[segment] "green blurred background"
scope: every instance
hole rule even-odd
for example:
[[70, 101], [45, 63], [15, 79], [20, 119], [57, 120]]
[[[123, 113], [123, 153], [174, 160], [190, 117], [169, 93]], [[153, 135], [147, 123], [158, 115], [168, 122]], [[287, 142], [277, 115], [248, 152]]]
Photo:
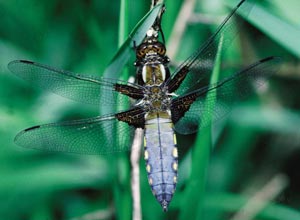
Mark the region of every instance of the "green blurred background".
[[[104, 156], [93, 156], [43, 152], [17, 147], [12, 140], [18, 131], [34, 125], [78, 118], [84, 118], [98, 115], [98, 109], [73, 102], [41, 90], [13, 76], [7, 69], [7, 63], [12, 60], [23, 59], [31, 60], [79, 73], [100, 76], [118, 49], [120, 6], [120, 1], [104, 1], [88, 0], [76, 1], [0, 0], [0, 132], [0, 219], [18, 220], [53, 219], [132, 219], [132, 203], [130, 195], [130, 166], [128, 153]], [[263, 90], [252, 96], [244, 103], [235, 107], [227, 118], [214, 125], [211, 132], [209, 128], [196, 135], [178, 137], [180, 163], [178, 187], [168, 213], [163, 213], [160, 206], [152, 195], [147, 180], [143, 159], [140, 163], [143, 219], [203, 219], [216, 220], [237, 218], [242, 207], [250, 201], [246, 214], [242, 219], [300, 219], [300, 172], [300, 111], [299, 83], [300, 77], [300, 4], [298, 0], [266, 0], [257, 1], [257, 5], [246, 19], [249, 23], [242, 28], [241, 34], [223, 57], [225, 63], [232, 71], [257, 59], [272, 55], [281, 55], [284, 59], [280, 71], [267, 82]], [[165, 0], [167, 11], [162, 20], [167, 42], [167, 49], [177, 49], [177, 53], [171, 55], [172, 63], [175, 67], [203, 43], [233, 6], [237, 4], [237, 0], [196, 0], [178, 43], [172, 45], [172, 30], [181, 9], [185, 6], [186, 2], [181, 0], [175, 1]], [[150, 0], [127, 1], [129, 15], [125, 21], [130, 31], [149, 9]], [[256, 198], [263, 198], [266, 202], [262, 209], [254, 205], [260, 204]], [[133, 58], [128, 65], [129, 72], [134, 75]]]

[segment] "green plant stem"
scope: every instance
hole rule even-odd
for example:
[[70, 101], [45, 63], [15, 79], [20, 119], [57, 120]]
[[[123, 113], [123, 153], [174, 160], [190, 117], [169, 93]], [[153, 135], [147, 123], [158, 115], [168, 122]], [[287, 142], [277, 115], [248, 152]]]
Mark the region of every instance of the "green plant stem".
[[[211, 148], [212, 143], [211, 138], [211, 129], [209, 128], [202, 131], [198, 132], [192, 157], [192, 170], [190, 180], [186, 190], [186, 195], [183, 200], [185, 204], [190, 204], [181, 211], [180, 219], [199, 219], [199, 220], [203, 219], [203, 206], [205, 195], [206, 195], [205, 190], [207, 171], [207, 167], [208, 167]], [[219, 43], [218, 51], [216, 56], [216, 60], [212, 75], [210, 81], [211, 84], [216, 83], [219, 77], [221, 63], [221, 59], [222, 37]], [[206, 118], [211, 118], [214, 116], [210, 114], [210, 111], [206, 111], [206, 115], [202, 116]], [[210, 102], [208, 107], [208, 103], [203, 103], [207, 108], [211, 108], [212, 102]], [[215, 97], [216, 101], [217, 93], [211, 93], [208, 95]]]

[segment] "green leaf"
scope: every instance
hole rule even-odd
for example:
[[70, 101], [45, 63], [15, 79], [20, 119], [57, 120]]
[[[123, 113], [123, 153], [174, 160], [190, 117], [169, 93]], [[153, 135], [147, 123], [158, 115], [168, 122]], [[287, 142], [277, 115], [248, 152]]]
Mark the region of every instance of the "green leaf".
[[[235, 123], [236, 123], [240, 126], [246, 127], [249, 129], [251, 128], [263, 131], [271, 131], [280, 133], [285, 134], [293, 134], [298, 135], [300, 132], [299, 128], [300, 120], [300, 115], [296, 112], [291, 110], [285, 109], [276, 109], [268, 107], [263, 108], [255, 106], [245, 105], [246, 106], [241, 106], [235, 109], [230, 119]], [[240, 117], [241, 114], [244, 117]]]
[[[239, 211], [242, 206], [246, 203], [249, 198], [235, 194], [223, 193], [219, 193], [221, 194], [210, 195], [209, 194], [205, 200], [205, 208], [210, 210], [211, 211], [215, 211], [220, 209], [224, 212], [235, 212]], [[296, 210], [282, 205], [271, 203], [270, 203], [262, 210], [257, 215], [257, 219], [264, 219], [281, 220], [285, 220], [300, 219], [300, 215], [299, 211]]]
[[[187, 187], [184, 199], [183, 198], [184, 203], [189, 203], [189, 206], [182, 210], [181, 214], [180, 219], [203, 219], [203, 204], [205, 196], [206, 174], [208, 166], [211, 148], [212, 143], [211, 138], [211, 128], [209, 127], [208, 129], [202, 130], [198, 132], [193, 153], [192, 160], [192, 170], [189, 182]], [[221, 38], [218, 48], [215, 64], [212, 75], [210, 80], [210, 84], [213, 84], [217, 82], [220, 74], [221, 62], [221, 56], [222, 50], [223, 38]], [[209, 93], [209, 103], [203, 103], [208, 108], [212, 108], [210, 107], [215, 104], [212, 103], [212, 97], [215, 97], [215, 102], [217, 96], [216, 91]], [[210, 111], [206, 111], [203, 117], [212, 119], [213, 116]], [[188, 201], [193, 201], [192, 203]]]
[[245, 17], [248, 21], [263, 32], [272, 39], [290, 52], [296, 56], [300, 58], [300, 46], [299, 42], [300, 36], [300, 28], [293, 25], [287, 22], [275, 15], [268, 9], [257, 3], [251, 12], [249, 16]]

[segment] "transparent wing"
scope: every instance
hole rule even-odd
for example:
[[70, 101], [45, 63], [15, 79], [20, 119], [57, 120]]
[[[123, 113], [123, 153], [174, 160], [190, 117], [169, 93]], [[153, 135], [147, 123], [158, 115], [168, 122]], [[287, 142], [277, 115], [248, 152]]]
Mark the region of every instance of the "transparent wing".
[[246, 0], [242, 0], [231, 12], [217, 29], [215, 33], [208, 39], [204, 45], [197, 50], [184, 62], [178, 67], [173, 74], [167, 85], [173, 86], [183, 72], [188, 72], [184, 80], [176, 91], [175, 90], [176, 94], [181, 95], [192, 91], [200, 88], [201, 86], [200, 82], [209, 82], [210, 77], [214, 64], [218, 46], [221, 36], [222, 38], [222, 47], [223, 51], [227, 49], [231, 44], [237, 35], [238, 31], [238, 26], [242, 26], [244, 22], [241, 18], [237, 18], [239, 13], [244, 13], [242, 14], [248, 15], [253, 7], [253, 4]]
[[173, 107], [179, 106], [185, 97], [194, 97], [195, 100], [183, 117], [175, 124], [175, 130], [180, 133], [185, 134], [193, 133], [209, 125], [213, 121], [215, 121], [225, 116], [236, 102], [240, 101], [247, 97], [251, 92], [256, 90], [265, 83], [267, 79], [276, 72], [278, 71], [278, 65], [281, 59], [278, 57], [269, 57], [255, 63], [241, 71], [219, 82], [197, 90], [186, 95], [173, 99]]
[[103, 117], [98, 117], [59, 123], [54, 123], [31, 127], [20, 132], [15, 139], [15, 143], [23, 147], [44, 150], [62, 152], [67, 152], [85, 154], [108, 154], [116, 152], [126, 151], [130, 149], [134, 128], [126, 123], [117, 120], [114, 115], [110, 115]]
[[118, 110], [124, 110], [128, 107], [129, 97], [121, 94], [115, 90], [115, 84], [126, 85], [135, 88], [140, 89], [139, 85], [128, 83], [129, 82], [114, 79], [102, 78], [89, 77], [81, 75], [77, 75], [69, 71], [59, 70], [49, 66], [29, 61], [19, 60], [9, 62], [8, 68], [17, 76], [41, 88], [45, 89], [62, 96], [73, 100], [85, 103], [97, 105], [101, 104], [101, 105], [118, 107]]

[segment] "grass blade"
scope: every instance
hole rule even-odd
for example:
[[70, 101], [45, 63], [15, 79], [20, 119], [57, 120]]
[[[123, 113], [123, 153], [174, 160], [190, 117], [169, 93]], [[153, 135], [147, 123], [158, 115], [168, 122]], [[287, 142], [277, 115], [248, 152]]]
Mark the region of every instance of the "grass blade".
[[[212, 143], [211, 142], [211, 128], [198, 132], [192, 157], [192, 169], [190, 179], [188, 184], [186, 190], [185, 196], [182, 203], [188, 205], [183, 207], [181, 214], [180, 219], [203, 219], [203, 206], [205, 195], [206, 175]], [[221, 64], [222, 41], [222, 37], [219, 43], [218, 51], [216, 56], [216, 60], [212, 75], [210, 81], [211, 84], [216, 83], [219, 77]], [[213, 105], [210, 98], [210, 103], [205, 104], [205, 106], [210, 107]], [[214, 96], [216, 99], [217, 93], [211, 93], [210, 96]], [[213, 115], [202, 116], [207, 117], [213, 118]], [[206, 114], [211, 114], [208, 110]]]

